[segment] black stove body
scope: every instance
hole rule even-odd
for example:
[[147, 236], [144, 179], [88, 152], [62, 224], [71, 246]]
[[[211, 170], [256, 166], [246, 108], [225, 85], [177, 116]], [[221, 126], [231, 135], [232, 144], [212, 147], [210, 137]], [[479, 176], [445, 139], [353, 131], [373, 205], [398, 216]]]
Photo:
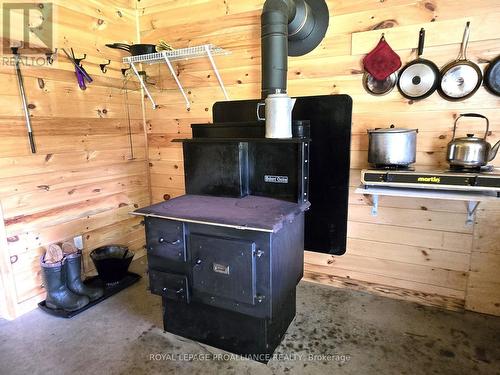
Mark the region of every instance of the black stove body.
[[136, 215], [145, 216], [149, 276], [151, 293], [162, 296], [164, 312], [164, 327], [166, 331], [261, 361], [267, 362], [278, 345], [295, 315], [296, 301], [295, 289], [303, 274], [304, 211], [310, 206], [308, 202], [300, 204], [262, 197], [250, 196], [234, 198], [194, 195], [190, 194], [135, 211]]
[[[265, 362], [269, 359], [295, 316], [296, 300], [296, 286], [303, 276], [304, 246], [305, 235], [312, 237], [328, 253], [333, 248], [345, 249], [345, 237], [348, 193], [350, 128], [352, 101], [346, 96], [298, 97], [293, 124], [293, 139], [265, 139], [265, 124], [241, 116], [245, 123], [229, 119], [236, 111], [242, 115], [250, 107], [256, 108], [257, 101], [217, 103], [214, 107], [215, 124], [193, 124], [193, 139], [175, 140], [183, 143], [187, 195], [135, 211], [136, 215], [145, 216], [147, 250], [151, 292], [162, 296], [166, 331]], [[306, 224], [311, 198], [319, 206], [309, 218], [314, 228], [308, 232]], [[316, 179], [310, 190], [310, 163]], [[318, 148], [314, 148], [316, 136]]]

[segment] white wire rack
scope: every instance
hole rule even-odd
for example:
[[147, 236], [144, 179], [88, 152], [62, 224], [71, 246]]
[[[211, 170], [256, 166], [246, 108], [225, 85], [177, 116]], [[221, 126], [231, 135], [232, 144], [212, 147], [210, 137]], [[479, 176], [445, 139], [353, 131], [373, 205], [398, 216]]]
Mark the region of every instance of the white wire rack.
[[188, 109], [190, 108], [190, 102], [182, 86], [172, 65], [172, 62], [182, 60], [191, 60], [191, 59], [207, 57], [209, 60], [215, 73], [217, 79], [227, 101], [230, 100], [214, 60], [213, 56], [220, 55], [227, 55], [231, 52], [211, 44], [204, 45], [180, 49], [136, 56], [124, 57], [123, 62], [130, 65], [135, 74], [139, 80], [142, 87], [153, 105], [153, 109], [158, 108], [143, 78], [139, 73], [135, 64], [145, 63], [149, 65], [161, 63], [166, 63], [184, 98]]

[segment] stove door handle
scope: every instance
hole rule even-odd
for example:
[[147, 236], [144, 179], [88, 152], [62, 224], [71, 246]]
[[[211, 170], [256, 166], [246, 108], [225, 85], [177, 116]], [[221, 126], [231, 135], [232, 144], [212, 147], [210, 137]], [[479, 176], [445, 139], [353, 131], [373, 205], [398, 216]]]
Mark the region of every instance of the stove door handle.
[[[170, 242], [167, 241], [167, 244], [170, 245], [177, 245], [181, 243], [181, 241], [182, 240], [178, 239], [177, 240]], [[162, 237], [160, 237], [158, 241], [162, 244], [163, 243], [165, 243], [165, 239]]]

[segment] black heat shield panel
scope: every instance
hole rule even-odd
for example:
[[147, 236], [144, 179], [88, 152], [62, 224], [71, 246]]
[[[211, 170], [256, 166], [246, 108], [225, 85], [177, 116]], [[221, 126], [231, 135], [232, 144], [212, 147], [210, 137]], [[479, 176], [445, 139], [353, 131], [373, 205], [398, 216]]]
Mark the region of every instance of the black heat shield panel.
[[[326, 95], [323, 96], [297, 97], [297, 101], [293, 111], [293, 120], [310, 120], [311, 124], [310, 175], [309, 199], [312, 205], [305, 218], [305, 249], [312, 251], [340, 255], [344, 254], [346, 250], [349, 185], [350, 151], [353, 100], [348, 95]], [[216, 102], [213, 108], [213, 119], [215, 123], [225, 122], [256, 121], [256, 104], [262, 100]]]

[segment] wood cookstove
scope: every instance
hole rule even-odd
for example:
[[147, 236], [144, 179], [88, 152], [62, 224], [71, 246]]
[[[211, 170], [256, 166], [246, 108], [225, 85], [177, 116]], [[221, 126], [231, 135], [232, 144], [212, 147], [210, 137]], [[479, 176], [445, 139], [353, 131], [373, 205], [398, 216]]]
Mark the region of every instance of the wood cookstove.
[[148, 262], [151, 293], [163, 296], [164, 330], [243, 355], [250, 355], [258, 360], [267, 361], [279, 343], [295, 315], [295, 292], [297, 284], [303, 276], [304, 226], [304, 212], [309, 208], [308, 191], [309, 138], [299, 137], [285, 140], [267, 139], [249, 135], [236, 124], [236, 133], [247, 137], [213, 138], [219, 127], [208, 124], [200, 137], [182, 140], [184, 151], [187, 195], [135, 211], [135, 215], [145, 216]]
[[[148, 262], [151, 293], [162, 296], [165, 331], [205, 343], [266, 362], [279, 343], [295, 315], [296, 300], [295, 295], [296, 287], [303, 275], [304, 242], [307, 235], [315, 245], [308, 248], [331, 253], [333, 249], [345, 250], [349, 169], [349, 148], [352, 102], [346, 95], [332, 96], [298, 97], [293, 116], [293, 139], [264, 139], [265, 123], [251, 121], [251, 108], [259, 101], [220, 102], [213, 107], [215, 124], [193, 124], [193, 139], [175, 140], [183, 143], [187, 195], [138, 210], [133, 214], [145, 217]], [[238, 112], [244, 122], [236, 122]]]

